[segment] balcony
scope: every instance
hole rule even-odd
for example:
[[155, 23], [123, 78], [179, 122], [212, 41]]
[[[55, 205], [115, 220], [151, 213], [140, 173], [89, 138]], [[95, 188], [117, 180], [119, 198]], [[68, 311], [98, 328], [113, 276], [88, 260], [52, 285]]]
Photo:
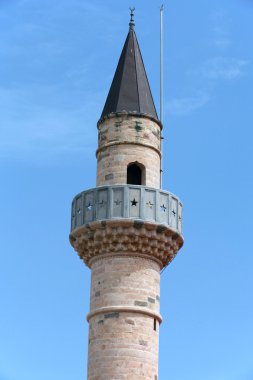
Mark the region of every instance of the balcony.
[[182, 204], [176, 196], [168, 192], [158, 189], [151, 188], [143, 186], [131, 185], [113, 185], [111, 186], [103, 186], [87, 190], [77, 195], [73, 200], [72, 205], [71, 232], [77, 228], [95, 221], [113, 219], [130, 219], [147, 221], [159, 224], [163, 224], [182, 235]]

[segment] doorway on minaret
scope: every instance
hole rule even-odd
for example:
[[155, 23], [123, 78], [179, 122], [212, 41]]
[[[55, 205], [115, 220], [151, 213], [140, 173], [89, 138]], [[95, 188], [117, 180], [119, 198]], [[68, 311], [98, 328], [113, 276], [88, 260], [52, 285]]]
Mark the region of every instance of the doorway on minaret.
[[127, 184], [138, 185], [145, 185], [146, 179], [145, 166], [141, 164], [136, 161], [129, 164], [127, 168]]

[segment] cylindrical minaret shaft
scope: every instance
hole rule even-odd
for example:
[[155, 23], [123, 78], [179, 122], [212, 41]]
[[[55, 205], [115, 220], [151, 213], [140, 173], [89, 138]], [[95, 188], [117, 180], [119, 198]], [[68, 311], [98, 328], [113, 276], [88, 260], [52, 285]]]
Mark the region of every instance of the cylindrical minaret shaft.
[[[128, 227], [119, 220], [113, 223], [120, 230], [113, 237], [110, 233], [110, 226], [104, 226], [109, 230], [108, 235], [109, 245], [113, 239], [122, 245], [123, 249], [112, 252], [109, 247], [91, 260], [90, 265], [92, 271], [90, 312], [88, 318], [90, 326], [89, 337], [88, 380], [96, 380], [103, 373], [103, 379], [155, 379], [158, 375], [158, 353], [160, 314], [160, 275], [161, 263], [153, 258], [144, 256], [141, 238], [134, 235], [133, 226]], [[159, 188], [160, 151], [160, 141], [161, 125], [154, 118], [125, 113], [105, 117], [98, 125], [99, 135], [99, 146], [97, 152], [98, 167], [97, 174], [97, 186], [118, 185], [128, 183], [147, 186], [154, 188]], [[129, 243], [129, 235], [131, 244], [134, 249], [126, 250]], [[137, 209], [139, 201], [136, 195], [136, 205], [130, 206]]]
[[158, 373], [158, 348], [159, 326], [161, 319], [159, 312], [160, 290], [160, 268], [159, 264], [149, 259], [139, 258], [137, 252], [136, 257], [124, 255], [120, 251], [117, 256], [99, 259], [95, 260], [91, 265], [92, 272], [90, 313], [88, 317], [90, 326], [89, 333], [89, 356], [88, 379], [100, 379], [103, 372], [103, 379], [155, 379]]

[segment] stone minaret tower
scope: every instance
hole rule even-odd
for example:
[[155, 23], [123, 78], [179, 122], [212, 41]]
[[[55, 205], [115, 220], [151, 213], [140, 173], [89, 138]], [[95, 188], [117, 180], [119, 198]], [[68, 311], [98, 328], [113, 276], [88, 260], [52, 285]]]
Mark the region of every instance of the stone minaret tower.
[[158, 355], [159, 329], [162, 319], [160, 312], [160, 271], [170, 263], [182, 245], [182, 205], [175, 195], [160, 189], [161, 135], [162, 126], [157, 115], [136, 36], [134, 29], [133, 17], [131, 17], [130, 27], [101, 117], [98, 122], [97, 177], [97, 187], [78, 194], [73, 200], [70, 242], [80, 257], [91, 270], [90, 309], [88, 316], [89, 332], [88, 380], [158, 380]]

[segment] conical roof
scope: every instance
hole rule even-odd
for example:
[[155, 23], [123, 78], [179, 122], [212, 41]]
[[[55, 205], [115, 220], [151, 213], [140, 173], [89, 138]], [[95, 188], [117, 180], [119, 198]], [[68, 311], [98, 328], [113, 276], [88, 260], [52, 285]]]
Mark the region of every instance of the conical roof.
[[101, 118], [111, 113], [122, 112], [135, 112], [141, 114], [146, 114], [158, 120], [158, 118], [148, 80], [139, 46], [135, 32], [132, 24], [130, 22], [130, 29], [125, 42], [118, 64], [107, 98], [104, 108], [101, 115]]

